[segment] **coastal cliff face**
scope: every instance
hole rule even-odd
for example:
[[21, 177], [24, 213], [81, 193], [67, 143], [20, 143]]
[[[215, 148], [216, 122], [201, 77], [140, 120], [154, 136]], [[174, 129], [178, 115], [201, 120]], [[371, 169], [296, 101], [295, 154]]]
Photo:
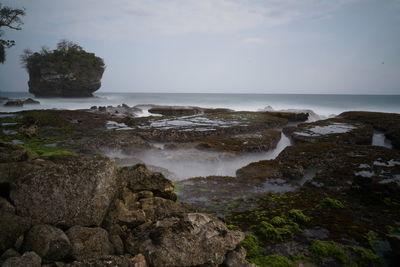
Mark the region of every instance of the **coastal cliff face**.
[[59, 44], [57, 49], [52, 51], [42, 50], [41, 52], [31, 53], [27, 52], [21, 57], [29, 74], [29, 92], [38, 97], [90, 97], [97, 90], [101, 87], [101, 79], [105, 69], [104, 63], [102, 59], [94, 54], [85, 51], [79, 46], [71, 43], [63, 44]]

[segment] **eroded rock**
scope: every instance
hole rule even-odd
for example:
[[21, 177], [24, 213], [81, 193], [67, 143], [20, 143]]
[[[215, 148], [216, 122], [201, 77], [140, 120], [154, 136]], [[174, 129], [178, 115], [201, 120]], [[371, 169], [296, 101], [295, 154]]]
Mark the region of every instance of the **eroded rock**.
[[155, 223], [138, 236], [131, 235], [127, 241], [127, 251], [132, 254], [142, 253], [151, 266], [194, 266], [203, 264], [216, 265], [222, 264], [225, 259], [225, 255], [230, 251], [235, 249], [240, 242], [244, 239], [244, 233], [237, 231], [231, 231], [226, 228], [225, 224], [216, 218], [210, 215], [199, 213], [189, 213], [179, 217], [170, 217]]

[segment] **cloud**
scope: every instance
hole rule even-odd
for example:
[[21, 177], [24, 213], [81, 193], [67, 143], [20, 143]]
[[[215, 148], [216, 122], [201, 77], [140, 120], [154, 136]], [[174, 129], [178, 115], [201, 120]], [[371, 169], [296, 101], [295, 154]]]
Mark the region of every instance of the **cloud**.
[[[342, 6], [358, 0], [266, 0], [262, 1], [248, 0], [121, 0], [117, 1], [93, 0], [71, 0], [67, 1], [37, 0], [32, 8], [37, 12], [35, 20], [42, 22], [40, 27], [48, 32], [63, 32], [73, 35], [79, 35], [94, 39], [131, 39], [139, 34], [145, 34], [178, 35], [196, 33], [216, 34], [225, 33], [230, 33], [262, 27], [271, 27], [276, 25], [287, 24], [300, 19], [318, 18], [328, 15]], [[51, 8], [53, 15], [47, 11]]]
[[251, 37], [249, 38], [245, 38], [241, 40], [241, 44], [252, 46], [261, 46], [265, 45], [274, 46], [278, 45], [280, 43], [278, 41], [265, 38], [255, 37]]

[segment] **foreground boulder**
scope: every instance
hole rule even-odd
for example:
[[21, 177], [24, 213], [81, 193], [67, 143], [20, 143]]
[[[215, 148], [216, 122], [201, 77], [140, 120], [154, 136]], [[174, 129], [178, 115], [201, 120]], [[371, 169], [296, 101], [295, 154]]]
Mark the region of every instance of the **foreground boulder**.
[[31, 224], [30, 219], [25, 217], [18, 216], [14, 214], [2, 211], [4, 212], [0, 212], [0, 252], [2, 252], [9, 248], [13, 247], [18, 238], [26, 232], [30, 228]]
[[132, 254], [142, 253], [146, 258], [150, 265], [155, 266], [195, 266], [204, 264], [216, 266], [223, 263], [228, 252], [234, 250], [237, 246], [244, 238], [244, 233], [237, 231], [229, 231], [223, 222], [212, 216], [200, 213], [189, 213], [179, 217], [172, 217], [158, 221], [149, 227], [137, 236], [132, 234], [127, 241], [127, 251]]
[[29, 74], [29, 92], [41, 97], [90, 97], [94, 91], [98, 90], [101, 86], [101, 80], [105, 67], [103, 60], [92, 53], [89, 53], [83, 50], [82, 47], [67, 41], [61, 41], [56, 49], [52, 51], [45, 51], [33, 53], [27, 52], [23, 57], [23, 61]]
[[3, 264], [2, 267], [40, 267], [42, 261], [40, 257], [34, 252], [26, 252], [20, 257], [11, 257], [6, 260]]
[[115, 171], [116, 167], [113, 161], [107, 158], [99, 156], [93, 157], [63, 156], [53, 156], [41, 162], [41, 166], [36, 166], [24, 173], [15, 181], [10, 193], [10, 196], [15, 205], [17, 212], [22, 215], [32, 218], [34, 224], [49, 224], [67, 226], [80, 225], [85, 226], [100, 225], [105, 215], [111, 200], [117, 189], [117, 182], [115, 178]]
[[68, 238], [63, 231], [53, 226], [49, 225], [34, 225], [28, 233], [25, 238], [23, 249], [26, 251], [33, 251], [43, 258], [47, 260], [61, 260], [70, 254], [71, 247], [70, 242]]
[[113, 248], [111, 243], [109, 239], [107, 231], [98, 227], [94, 228], [75, 226], [70, 228], [66, 233], [69, 238], [71, 242], [72, 250], [72, 256], [78, 260], [82, 260], [99, 257], [103, 255], [109, 255], [113, 253]]
[[91, 259], [80, 261], [76, 261], [71, 264], [67, 264], [66, 266], [71, 267], [86, 267], [91, 266], [95, 267], [106, 266], [131, 267], [148, 267], [148, 265], [143, 255], [139, 254], [135, 256], [103, 256], [95, 259]]

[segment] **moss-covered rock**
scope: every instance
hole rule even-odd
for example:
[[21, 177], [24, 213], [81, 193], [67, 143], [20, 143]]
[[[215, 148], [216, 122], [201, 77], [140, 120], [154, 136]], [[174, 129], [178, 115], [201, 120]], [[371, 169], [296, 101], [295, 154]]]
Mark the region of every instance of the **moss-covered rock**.
[[225, 137], [208, 138], [199, 142], [199, 143], [196, 147], [200, 149], [209, 149], [213, 150], [229, 152], [233, 153], [256, 152], [266, 151], [275, 148], [281, 138], [281, 132], [276, 130], [265, 130], [265, 131], [248, 134], [237, 135]]
[[291, 122], [303, 122], [308, 120], [309, 116], [309, 114], [305, 112], [298, 112], [280, 111], [268, 111], [267, 113], [273, 116], [286, 119]]
[[400, 148], [400, 114], [394, 113], [371, 112], [359, 111], [351, 111], [345, 112], [338, 116], [344, 119], [362, 122], [371, 125], [375, 128], [384, 132], [387, 137], [391, 140], [394, 147], [396, 148]]
[[341, 119], [334, 118], [310, 123], [303, 123], [298, 125], [296, 130], [291, 131], [287, 130], [284, 132], [292, 134], [290, 135], [296, 143], [305, 143], [328, 142], [340, 144], [372, 144], [373, 128], [362, 123]]

